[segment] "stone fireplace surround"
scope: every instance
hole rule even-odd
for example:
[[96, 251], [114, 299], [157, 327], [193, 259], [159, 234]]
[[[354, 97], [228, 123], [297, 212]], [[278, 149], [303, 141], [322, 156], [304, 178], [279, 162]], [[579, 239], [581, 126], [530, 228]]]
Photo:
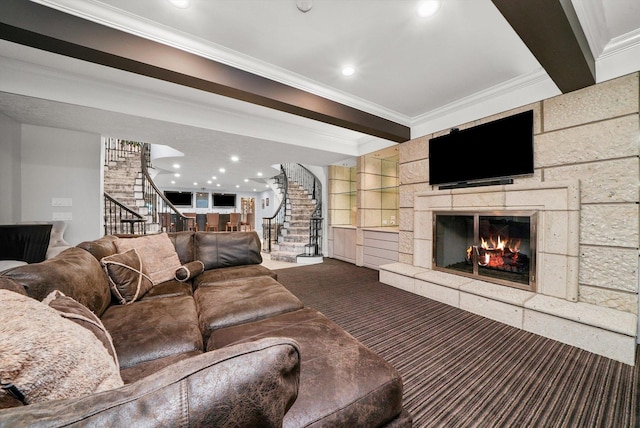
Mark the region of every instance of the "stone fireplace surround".
[[[576, 180], [565, 182], [550, 182], [415, 192], [414, 197], [414, 250], [413, 265], [396, 263], [380, 266], [380, 281], [385, 283], [539, 335], [563, 342], [630, 365], [634, 365], [635, 355], [637, 319], [633, 314], [578, 301], [578, 288], [580, 217], [580, 183]], [[509, 211], [534, 210], [538, 212], [536, 291], [530, 292], [458, 275], [432, 270], [433, 236], [433, 212], [438, 211], [460, 212], [477, 211]]]

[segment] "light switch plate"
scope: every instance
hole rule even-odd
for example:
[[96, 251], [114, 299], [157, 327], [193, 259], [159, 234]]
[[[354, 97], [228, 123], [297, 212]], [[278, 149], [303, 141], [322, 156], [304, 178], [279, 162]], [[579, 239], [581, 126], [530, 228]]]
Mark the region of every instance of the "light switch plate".
[[71, 221], [72, 219], [72, 213], [70, 212], [53, 212], [52, 215], [52, 220], [55, 221]]
[[52, 198], [52, 201], [51, 206], [58, 207], [68, 207], [72, 206], [72, 198]]

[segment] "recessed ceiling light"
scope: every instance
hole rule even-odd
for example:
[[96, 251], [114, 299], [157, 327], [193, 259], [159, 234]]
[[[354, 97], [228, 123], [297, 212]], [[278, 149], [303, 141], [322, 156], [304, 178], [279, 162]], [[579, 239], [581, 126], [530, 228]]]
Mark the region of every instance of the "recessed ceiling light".
[[208, 184], [212, 184], [212, 180], [208, 180], [207, 182]]
[[257, 175], [258, 177], [262, 177], [263, 173], [262, 172], [258, 172]]
[[179, 173], [175, 173], [174, 176], [176, 177], [180, 177], [180, 174]]
[[438, 11], [440, 7], [440, 0], [427, 0], [419, 2], [417, 12], [420, 17], [429, 17], [435, 15]]
[[256, 192], [256, 189], [254, 187], [253, 191]]
[[231, 161], [236, 162], [239, 160], [238, 156], [232, 156], [231, 159]]
[[193, 185], [196, 186], [199, 184], [196, 182], [194, 182]]
[[176, 7], [186, 9], [184, 8], [188, 8], [190, 4], [190, 0], [167, 0]]
[[244, 182], [249, 182], [249, 180], [248, 179], [244, 179]]
[[236, 184], [236, 188], [239, 188], [241, 186], [237, 185]]
[[226, 171], [226, 169], [224, 168], [220, 168], [219, 171], [221, 173], [225, 173]]
[[178, 169], [180, 168], [180, 164], [175, 163], [174, 165], [173, 163], [173, 168]]
[[211, 180], [217, 180], [217, 177], [215, 176], [210, 177], [213, 179]]
[[172, 179], [171, 184], [175, 184], [176, 183], [174, 179], [173, 181]]
[[355, 68], [352, 66], [347, 66], [343, 67], [341, 72], [343, 76], [352, 76], [355, 72]]
[[219, 187], [221, 186], [220, 183], [217, 183], [216, 186]]

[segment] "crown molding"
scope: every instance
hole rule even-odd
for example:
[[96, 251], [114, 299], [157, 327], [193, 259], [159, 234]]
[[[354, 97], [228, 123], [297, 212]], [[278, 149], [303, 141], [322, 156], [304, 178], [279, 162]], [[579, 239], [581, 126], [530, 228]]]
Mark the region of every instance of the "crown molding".
[[83, 19], [159, 43], [254, 74], [264, 77], [295, 88], [407, 126], [411, 121], [410, 117], [342, 91], [340, 91], [284, 69], [198, 37], [190, 35], [170, 27], [114, 7], [97, 0], [86, 0], [82, 2], [67, 0], [30, 0], [34, 2]]
[[548, 81], [549, 77], [542, 67], [523, 75], [521, 75], [507, 81], [453, 102], [442, 107], [419, 116], [415, 117], [411, 124], [411, 128], [423, 126], [433, 121], [449, 116], [458, 111], [466, 110], [472, 107], [484, 104], [491, 100], [516, 93], [522, 90]]

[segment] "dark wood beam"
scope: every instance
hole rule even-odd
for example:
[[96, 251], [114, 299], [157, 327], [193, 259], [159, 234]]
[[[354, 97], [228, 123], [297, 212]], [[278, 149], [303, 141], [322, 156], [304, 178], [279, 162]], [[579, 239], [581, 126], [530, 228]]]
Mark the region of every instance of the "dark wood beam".
[[410, 128], [406, 126], [269, 79], [156, 42], [86, 20], [25, 0], [1, 0], [0, 5], [0, 38], [12, 42], [98, 64], [170, 82], [240, 100], [397, 142], [410, 140]]
[[584, 34], [570, 0], [491, 0], [540, 63], [554, 82], [563, 93], [569, 92], [595, 84], [595, 61], [589, 47]]

